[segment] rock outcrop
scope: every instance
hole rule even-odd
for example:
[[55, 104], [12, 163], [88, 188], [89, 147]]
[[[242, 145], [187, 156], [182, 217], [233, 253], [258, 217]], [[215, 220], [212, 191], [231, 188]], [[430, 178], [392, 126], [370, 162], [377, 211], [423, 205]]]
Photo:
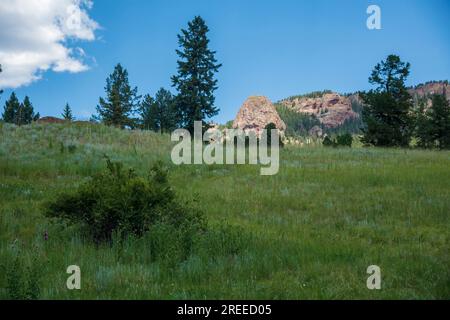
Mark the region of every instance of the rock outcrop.
[[431, 107], [432, 103], [431, 95], [438, 94], [445, 95], [450, 102], [450, 84], [446, 81], [434, 81], [430, 82], [413, 87], [415, 88], [410, 88], [408, 91], [413, 98], [415, 103], [418, 103], [421, 99], [425, 98], [425, 103], [427, 108]]
[[351, 99], [333, 92], [331, 93], [325, 93], [321, 96], [317, 97], [302, 97], [302, 96], [290, 98], [280, 101], [280, 104], [293, 109], [295, 111], [306, 114], [315, 115], [324, 126], [330, 128], [334, 128], [344, 123], [345, 120], [359, 117], [359, 115], [352, 110], [352, 106]]
[[[341, 95], [337, 93], [329, 91], [323, 91], [301, 96], [294, 96], [277, 102], [297, 112], [316, 116], [322, 125], [326, 128], [336, 128], [342, 125], [347, 120], [358, 119], [361, 111], [354, 112], [352, 105], [356, 106], [360, 111], [363, 107], [362, 100], [358, 93], [347, 95]], [[234, 122], [233, 127], [243, 129], [246, 131], [253, 130], [260, 132], [268, 123], [273, 122], [280, 131], [284, 131], [286, 126], [279, 116], [276, 110], [270, 101], [265, 97], [250, 97], [244, 104], [240, 110], [237, 117]], [[425, 98], [428, 107], [431, 107], [431, 94], [444, 94], [450, 102], [450, 84], [446, 81], [433, 81], [413, 87], [408, 90], [416, 104], [420, 99]], [[319, 136], [323, 135], [318, 126], [310, 130], [310, 135]]]
[[450, 99], [450, 86], [448, 82], [444, 81], [438, 81], [434, 82], [430, 82], [416, 86], [416, 87], [409, 89], [410, 94], [414, 97], [423, 97], [427, 95], [438, 94], [444, 94], [449, 101]]
[[274, 123], [277, 129], [282, 133], [286, 130], [286, 126], [278, 114], [273, 104], [267, 97], [261, 96], [252, 96], [247, 99], [241, 107], [233, 124], [233, 128], [243, 130], [247, 133], [253, 131], [259, 136], [264, 128], [270, 123]]

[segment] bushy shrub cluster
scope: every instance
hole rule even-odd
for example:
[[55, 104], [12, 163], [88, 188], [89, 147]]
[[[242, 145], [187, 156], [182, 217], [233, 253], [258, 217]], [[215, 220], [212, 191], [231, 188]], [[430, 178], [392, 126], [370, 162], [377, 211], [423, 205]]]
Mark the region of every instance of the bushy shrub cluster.
[[334, 139], [333, 139], [328, 136], [325, 137], [322, 143], [324, 146], [329, 147], [337, 147], [342, 146], [351, 147], [353, 143], [353, 138], [351, 134], [347, 133], [345, 134], [339, 135]]
[[205, 224], [202, 213], [186, 204], [180, 203], [176, 198], [174, 192], [168, 183], [167, 172], [160, 163], [155, 164], [147, 178], [140, 177], [131, 169], [125, 170], [122, 164], [113, 162], [107, 159], [107, 170], [96, 175], [87, 182], [81, 185], [76, 191], [60, 195], [53, 201], [46, 204], [45, 213], [48, 217], [61, 219], [73, 224], [81, 224], [85, 226], [96, 242], [109, 241], [113, 234], [141, 237], [154, 225], [163, 224], [176, 227], [175, 229], [196, 231], [203, 229]]

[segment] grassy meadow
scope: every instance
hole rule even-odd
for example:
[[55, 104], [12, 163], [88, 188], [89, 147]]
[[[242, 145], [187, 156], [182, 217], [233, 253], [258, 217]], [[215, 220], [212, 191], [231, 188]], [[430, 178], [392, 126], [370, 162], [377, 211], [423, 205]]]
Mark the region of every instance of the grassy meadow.
[[[247, 165], [225, 166], [176, 166], [170, 163], [171, 144], [168, 137], [149, 132], [121, 130], [97, 125], [33, 125], [18, 127], [0, 123], [0, 300], [13, 298], [11, 288], [24, 286], [35, 292], [34, 298], [45, 299], [450, 299], [450, 152], [393, 149], [355, 148], [335, 148], [287, 146], [281, 152], [280, 172], [274, 176], [260, 176], [259, 167]], [[173, 258], [170, 233], [163, 233], [158, 258], [148, 246], [145, 238], [115, 241], [111, 244], [96, 245], [86, 237], [82, 229], [51, 221], [42, 214], [42, 205], [59, 193], [73, 190], [93, 174], [105, 169], [104, 154], [135, 169], [139, 174], [145, 175], [155, 160], [163, 160], [170, 169], [170, 181], [180, 199], [195, 198], [211, 227], [209, 233], [198, 238], [190, 255], [183, 259]], [[381, 266], [382, 289], [371, 291], [366, 288], [366, 268], [371, 265]], [[70, 265], [80, 265], [82, 290], [66, 289], [66, 268]]]

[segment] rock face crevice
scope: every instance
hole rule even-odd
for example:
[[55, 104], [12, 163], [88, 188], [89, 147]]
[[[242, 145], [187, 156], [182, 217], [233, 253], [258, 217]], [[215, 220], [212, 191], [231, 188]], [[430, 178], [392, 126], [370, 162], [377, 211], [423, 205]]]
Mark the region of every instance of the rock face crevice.
[[261, 96], [252, 96], [247, 99], [241, 107], [233, 124], [233, 129], [241, 129], [247, 133], [251, 131], [255, 132], [259, 137], [262, 131], [267, 125], [271, 123], [275, 124], [276, 128], [283, 134], [286, 129], [286, 124], [283, 122], [271, 101], [267, 97]]

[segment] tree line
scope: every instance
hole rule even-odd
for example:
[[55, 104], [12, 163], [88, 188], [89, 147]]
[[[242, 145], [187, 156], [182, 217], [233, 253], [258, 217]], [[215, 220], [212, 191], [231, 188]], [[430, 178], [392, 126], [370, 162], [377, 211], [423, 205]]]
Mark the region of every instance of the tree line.
[[[210, 49], [208, 35], [209, 29], [205, 22], [200, 16], [196, 16], [188, 25], [187, 29], [182, 29], [178, 37], [179, 48], [176, 52], [179, 58], [177, 62], [177, 74], [171, 77], [172, 87], [176, 88], [177, 94], [173, 95], [170, 91], [162, 88], [153, 97], [147, 94], [143, 97], [139, 95], [137, 87], [131, 87], [127, 70], [120, 63], [115, 66], [114, 71], [106, 78], [105, 96], [99, 98], [99, 102], [96, 108], [97, 114], [92, 116], [90, 120], [122, 128], [136, 128], [152, 130], [163, 133], [172, 131], [176, 128], [184, 128], [193, 131], [195, 121], [202, 121], [207, 130], [206, 120], [218, 114], [219, 110], [215, 105], [214, 91], [218, 89], [215, 75], [221, 66], [217, 61], [215, 57], [216, 52]], [[10, 99], [6, 102], [2, 121], [13, 123], [18, 125], [27, 124], [40, 117], [35, 113], [27, 96], [22, 104], [18, 102], [16, 95], [12, 93]], [[74, 120], [71, 108], [67, 103], [62, 114], [63, 118], [70, 121]]]
[[203, 121], [206, 129], [205, 120], [218, 114], [219, 110], [215, 105], [214, 91], [218, 89], [215, 75], [221, 66], [217, 61], [215, 57], [216, 52], [209, 49], [209, 40], [207, 36], [209, 29], [203, 19], [198, 16], [189, 22], [187, 29], [182, 29], [178, 37], [179, 49], [175, 50], [179, 57], [177, 64], [177, 74], [171, 77], [172, 85], [178, 93], [174, 96], [170, 91], [162, 88], [153, 97], [147, 94], [142, 98], [138, 93], [138, 89], [130, 85], [127, 71], [121, 64], [117, 64], [112, 74], [106, 79], [105, 97], [101, 97], [93, 120], [122, 128], [138, 128], [151, 130], [162, 133], [169, 132], [177, 128], [184, 128], [193, 132], [194, 121]]
[[[13, 92], [8, 100], [5, 104], [4, 111], [2, 114], [2, 118], [4, 122], [13, 123], [17, 125], [22, 125], [31, 123], [32, 121], [36, 121], [40, 117], [39, 113], [35, 114], [33, 106], [28, 96], [24, 98], [23, 102], [20, 102], [14, 92]], [[2, 67], [0, 64], [0, 74], [2, 71]], [[3, 90], [0, 90], [0, 96], [3, 92]]]
[[10, 97], [8, 101], [6, 101], [4, 109], [2, 116], [3, 121], [9, 123], [13, 123], [17, 125], [24, 125], [29, 124], [34, 121], [40, 118], [39, 113], [35, 113], [33, 106], [28, 96], [24, 98], [23, 102], [20, 102], [14, 92], [13, 92]]

